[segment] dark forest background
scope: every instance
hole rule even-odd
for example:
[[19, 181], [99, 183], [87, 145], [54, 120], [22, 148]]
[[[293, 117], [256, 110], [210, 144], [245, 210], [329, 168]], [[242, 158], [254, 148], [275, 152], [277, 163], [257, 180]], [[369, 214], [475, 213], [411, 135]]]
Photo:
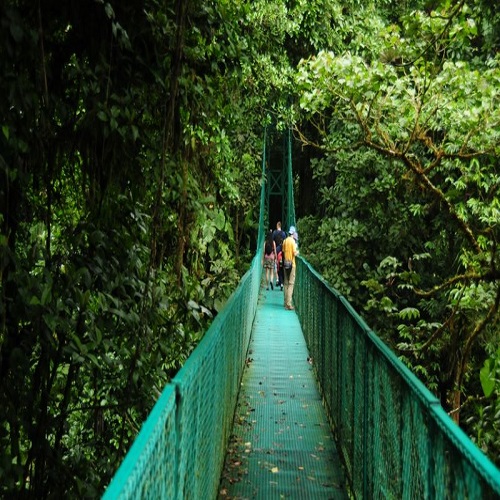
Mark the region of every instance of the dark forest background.
[[183, 364], [248, 267], [254, 251], [258, 217], [263, 129], [272, 123], [277, 141], [283, 131], [293, 128], [295, 195], [302, 254], [360, 311], [374, 329], [440, 398], [446, 410], [495, 461], [500, 453], [499, 246], [499, 45], [500, 9], [495, 1], [298, 0], [290, 1], [112, 0], [5, 0], [0, 6], [0, 404], [0, 491], [3, 497], [100, 496], [164, 386]]

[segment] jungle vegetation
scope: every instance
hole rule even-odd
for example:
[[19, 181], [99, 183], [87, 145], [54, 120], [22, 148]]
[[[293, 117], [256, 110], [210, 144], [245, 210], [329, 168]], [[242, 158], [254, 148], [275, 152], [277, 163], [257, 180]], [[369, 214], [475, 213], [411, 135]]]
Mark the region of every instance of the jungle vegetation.
[[499, 230], [500, 8], [494, 0], [288, 0], [66, 0], [5, 0], [0, 6], [0, 404], [0, 495], [30, 498], [100, 496], [161, 391], [189, 355], [246, 270], [254, 253], [258, 219], [263, 126], [270, 123], [294, 130], [298, 221], [302, 253], [362, 314], [369, 324], [440, 398], [446, 409], [494, 461], [500, 456]]

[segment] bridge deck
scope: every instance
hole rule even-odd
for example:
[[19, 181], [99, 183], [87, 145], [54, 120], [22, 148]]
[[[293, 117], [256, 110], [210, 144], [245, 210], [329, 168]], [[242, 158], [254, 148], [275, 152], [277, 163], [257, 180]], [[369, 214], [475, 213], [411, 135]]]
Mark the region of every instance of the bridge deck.
[[344, 476], [316, 383], [300, 324], [296, 312], [283, 309], [283, 292], [276, 289], [272, 292], [262, 289], [251, 339], [247, 362], [237, 406], [232, 437], [227, 454], [218, 498], [245, 499], [298, 498], [347, 498]]

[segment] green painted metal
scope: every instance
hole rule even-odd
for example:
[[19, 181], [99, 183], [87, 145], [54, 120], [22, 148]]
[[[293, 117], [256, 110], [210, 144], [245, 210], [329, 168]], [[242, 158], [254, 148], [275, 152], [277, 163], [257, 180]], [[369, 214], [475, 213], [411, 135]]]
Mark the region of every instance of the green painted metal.
[[293, 175], [292, 152], [292, 134], [289, 128], [286, 135], [286, 177], [287, 175], [286, 191], [287, 195], [286, 200], [287, 209], [286, 214], [287, 228], [293, 225], [296, 225], [295, 209], [294, 194]]
[[445, 413], [439, 402], [362, 320], [345, 298], [327, 284], [304, 259], [299, 257], [294, 300], [309, 349], [314, 358], [318, 381], [348, 475], [352, 493], [355, 498], [432, 499], [484, 499], [500, 497], [500, 472]]
[[329, 499], [347, 499], [345, 477], [316, 381], [297, 315], [284, 309], [283, 292], [278, 290], [266, 291], [263, 284], [247, 356], [247, 366], [244, 372], [235, 417], [233, 430], [220, 487], [221, 498], [242, 499], [258, 498]]
[[[275, 159], [272, 163], [268, 148], [266, 159], [266, 171], [267, 179], [266, 196], [267, 204], [264, 219], [266, 227], [274, 227], [275, 221], [271, 221], [269, 212], [270, 208], [270, 201], [271, 197], [280, 198], [280, 211], [282, 215], [283, 229], [287, 230], [291, 225], [295, 225], [295, 213], [293, 187], [292, 142], [292, 137], [291, 130], [287, 129], [285, 132], [281, 133], [282, 146], [278, 149], [282, 157], [281, 165], [277, 165]], [[272, 145], [273, 141], [277, 141], [276, 137], [279, 133], [274, 127], [271, 133], [266, 130], [264, 135], [266, 144]]]
[[[244, 275], [237, 289], [217, 316], [199, 344], [170, 384], [166, 386], [141, 430], [103, 496], [105, 500], [118, 499], [194, 499], [215, 498], [217, 492], [245, 360], [245, 356], [255, 315], [262, 274], [261, 264], [264, 229], [265, 182], [263, 180], [261, 192], [258, 250], [252, 262], [250, 270]], [[264, 159], [261, 173], [264, 179]], [[263, 158], [266, 154], [264, 141]]]
[[[430, 498], [479, 499], [500, 498], [500, 472], [445, 413], [437, 400], [368, 327], [344, 297], [330, 287], [303, 258], [299, 258], [294, 300], [330, 423], [346, 473], [352, 496], [356, 498]], [[239, 286], [176, 377], [165, 388], [104, 495], [104, 499], [127, 498], [216, 498], [244, 366], [262, 278], [261, 260], [268, 199], [266, 187], [267, 130], [264, 134], [259, 228], [257, 253]], [[286, 161], [286, 222], [288, 227], [295, 223], [291, 150], [291, 132], [288, 130]]]

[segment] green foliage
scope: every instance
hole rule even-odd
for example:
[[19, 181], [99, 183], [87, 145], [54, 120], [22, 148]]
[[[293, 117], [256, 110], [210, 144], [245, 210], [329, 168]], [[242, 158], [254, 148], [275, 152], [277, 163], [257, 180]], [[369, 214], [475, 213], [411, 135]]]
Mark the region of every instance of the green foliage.
[[[369, 323], [389, 341], [424, 380], [446, 400], [453, 388], [476, 394], [481, 382], [468, 371], [469, 361], [482, 364], [494, 335], [498, 286], [498, 61], [496, 54], [499, 9], [485, 0], [425, 12], [421, 1], [278, 1], [108, 1], [55, 3], [50, 1], [7, 0], [0, 8], [1, 133], [0, 138], [0, 317], [1, 495], [6, 496], [99, 496], [167, 380], [176, 374], [234, 288], [251, 257], [257, 222], [262, 125], [274, 121], [281, 130], [295, 120], [317, 131], [309, 143], [320, 144], [323, 154], [310, 165], [317, 190], [317, 211], [300, 219], [301, 249], [338, 289], [367, 313]], [[469, 415], [471, 429], [488, 429], [477, 438], [491, 451], [497, 446], [494, 403]], [[492, 400], [497, 395], [497, 361], [489, 361], [482, 375]]]
[[467, 420], [467, 424], [473, 432], [472, 436], [476, 443], [486, 454], [490, 455], [496, 464], [500, 466], [497, 450], [500, 449], [500, 429], [499, 425], [500, 419], [500, 354], [499, 350], [493, 351], [489, 347], [491, 353], [489, 358], [485, 360], [479, 374], [481, 385], [485, 398], [485, 402], [475, 402], [473, 411], [467, 412], [470, 416]]
[[[2, 496], [99, 496], [163, 388], [188, 357], [248, 266], [258, 207], [262, 121], [269, 98], [287, 84], [268, 56], [264, 72], [254, 71], [258, 64], [249, 64], [257, 49], [243, 31], [260, 29], [249, 16], [250, 4], [219, 2], [148, 2], [70, 2], [61, 6], [41, 1], [39, 8], [26, 1], [9, 1], [0, 8], [3, 77], [0, 87], [4, 96], [0, 137], [0, 405], [4, 409], [0, 427]], [[276, 74], [273, 82], [267, 80], [270, 70]], [[250, 73], [254, 82], [246, 86]]]
[[[339, 51], [330, 46], [301, 61], [297, 70], [297, 114], [306, 113], [313, 134], [300, 136], [306, 145], [319, 145], [323, 156], [311, 163], [318, 194], [317, 213], [299, 220], [303, 252], [336, 288], [350, 299], [358, 310], [364, 310], [367, 322], [381, 335], [431, 388], [458, 421], [461, 393], [470, 401], [480, 398], [478, 380], [486, 346], [494, 342], [499, 302], [498, 213], [498, 84], [500, 76], [499, 58], [490, 52], [490, 26], [479, 9], [480, 3], [448, 5], [445, 1], [432, 11], [391, 9], [390, 3], [374, 13], [367, 27], [354, 25], [350, 44]], [[482, 412], [481, 423], [494, 416], [494, 412]], [[374, 37], [373, 25], [379, 27]]]
[[495, 389], [497, 385], [500, 381], [499, 375], [499, 371], [500, 371], [496, 365], [497, 359], [500, 358], [497, 352], [497, 357], [492, 359], [487, 359], [484, 364], [482, 369], [480, 371], [480, 379], [482, 388], [485, 396], [490, 397]]

